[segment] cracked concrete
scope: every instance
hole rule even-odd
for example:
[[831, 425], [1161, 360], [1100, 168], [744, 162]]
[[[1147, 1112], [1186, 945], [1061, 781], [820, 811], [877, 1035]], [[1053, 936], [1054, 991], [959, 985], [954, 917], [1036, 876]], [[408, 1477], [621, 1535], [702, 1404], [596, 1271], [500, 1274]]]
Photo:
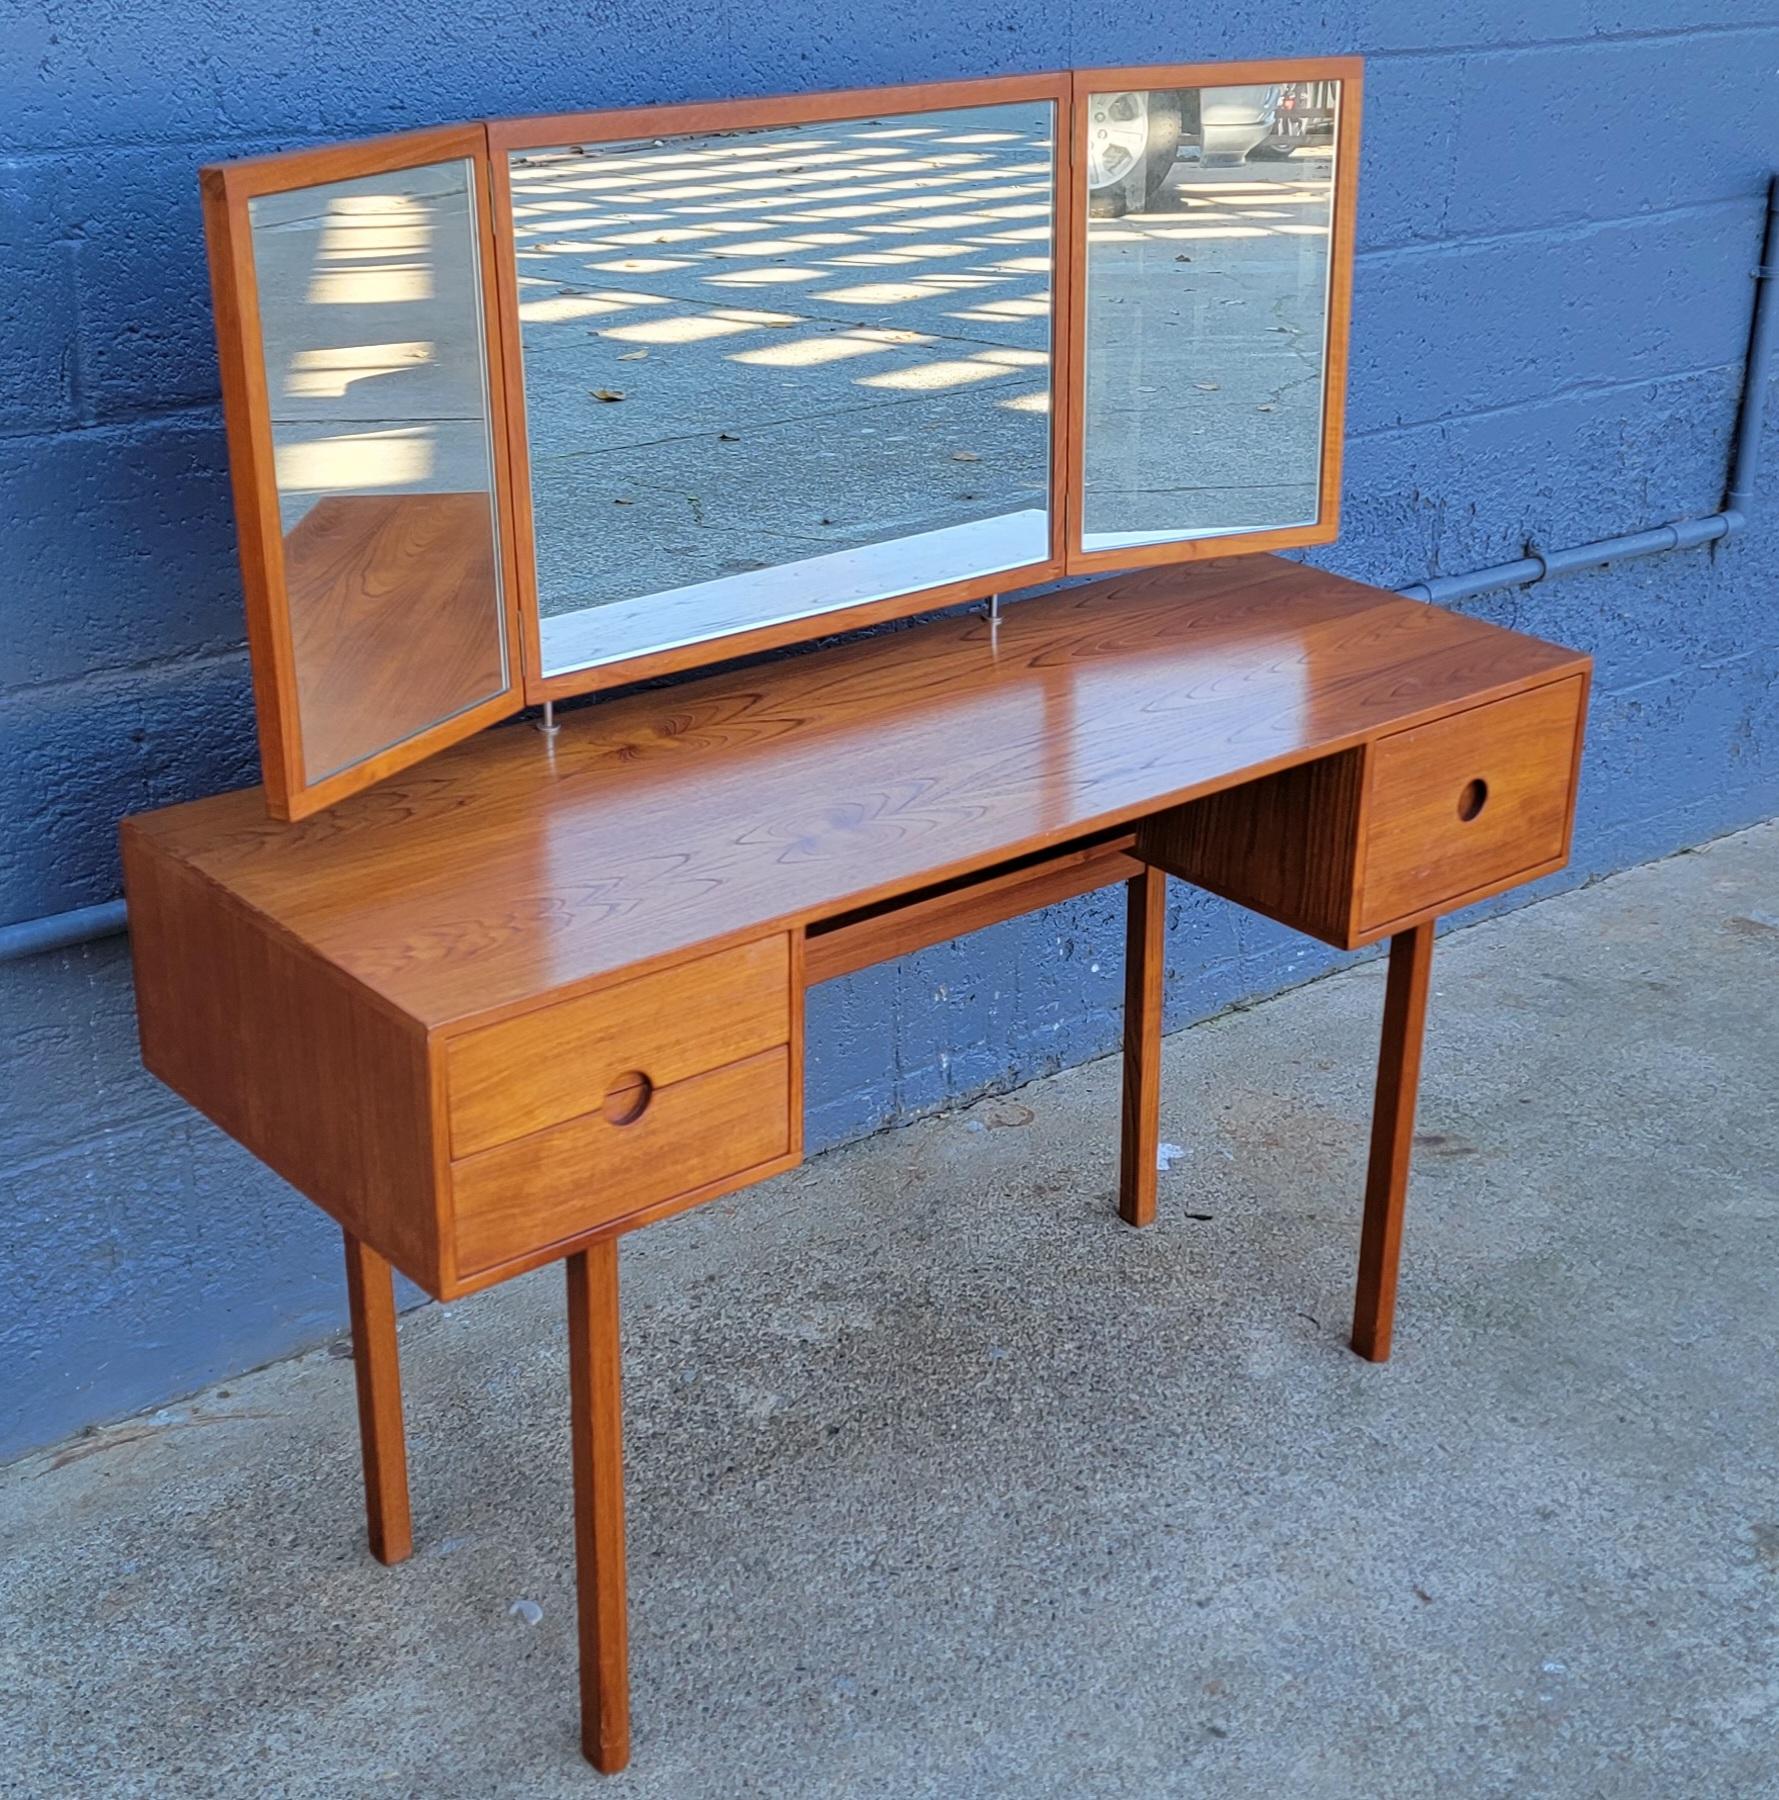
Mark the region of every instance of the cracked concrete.
[[[1371, 962], [1168, 1041], [1162, 1138], [1177, 1146], [1154, 1230], [1133, 1234], [1112, 1217], [1118, 1064], [1108, 1059], [819, 1159], [796, 1174], [631, 1239], [624, 1256], [636, 1762], [609, 1790], [634, 1795], [1649, 1796], [1779, 1795], [1779, 1104], [1779, 825], [1769, 825], [1451, 935], [1440, 942], [1394, 1363], [1372, 1369], [1344, 1348], [1382, 967]], [[0, 1792], [22, 1795], [590, 1795], [601, 1781], [577, 1759], [560, 1281], [551, 1270], [403, 1321], [419, 1552], [393, 1571], [364, 1552], [349, 1363], [323, 1350], [0, 1471]]]

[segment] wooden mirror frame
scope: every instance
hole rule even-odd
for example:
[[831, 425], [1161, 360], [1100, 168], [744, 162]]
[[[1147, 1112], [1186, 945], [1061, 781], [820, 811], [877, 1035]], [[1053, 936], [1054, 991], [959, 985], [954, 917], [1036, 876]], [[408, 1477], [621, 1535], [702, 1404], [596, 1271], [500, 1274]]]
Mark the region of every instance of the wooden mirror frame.
[[[281, 820], [304, 817], [529, 705], [584, 694], [1078, 575], [1329, 542], [1337, 535], [1363, 63], [1352, 56], [1275, 61], [1119, 67], [711, 103], [687, 103], [485, 121], [205, 167], [201, 180], [263, 776], [268, 809]], [[1041, 100], [1055, 106], [1049, 412], [1049, 553], [1044, 560], [547, 676], [543, 671], [519, 320], [518, 276], [508, 156], [516, 150], [838, 121]], [[310, 783], [304, 776], [275, 463], [248, 205], [257, 196], [461, 158], [474, 169], [495, 508], [509, 679], [501, 693], [358, 763]], [[1084, 194], [1086, 95], [1107, 89], [1281, 84], [1308, 80], [1342, 83], [1336, 129], [1317, 517], [1311, 524], [1223, 533], [1098, 551], [1079, 549], [1083, 503], [1088, 211]]]
[[1331, 542], [1338, 536], [1357, 186], [1363, 59], [1334, 57], [1278, 61], [1119, 67], [1074, 71], [1071, 92], [1070, 167], [1079, 172], [1087, 167], [1088, 95], [1114, 89], [1203, 88], [1327, 81], [1342, 83], [1335, 135], [1317, 509], [1315, 521], [1299, 525], [1238, 530], [1095, 551], [1082, 548], [1085, 493], [1086, 302], [1089, 224], [1086, 205], [1081, 205], [1067, 263], [1058, 339], [1066, 364], [1067, 420], [1062, 433], [1069, 449], [1066, 474], [1051, 503], [1065, 513], [1064, 570], [1070, 576], [1127, 570], [1233, 554], [1266, 552]]
[[[526, 698], [533, 703], [583, 694], [985, 597], [1058, 579], [1065, 573], [1062, 509], [1055, 502], [1065, 480], [1061, 338], [1057, 323], [1066, 276], [1072, 191], [1066, 147], [1071, 107], [1070, 78], [1065, 73], [807, 94], [783, 98], [634, 108], [489, 122], [488, 131], [501, 251], [498, 270], [507, 404], [515, 426], [511, 438], [511, 466], [525, 605]], [[1049, 442], [1049, 553], [1043, 560], [666, 648], [547, 676], [544, 671], [532, 521], [529, 446], [526, 434], [516, 251], [508, 170], [513, 151], [825, 123], [1022, 102], [1048, 102], [1054, 109]], [[893, 553], [894, 539], [876, 547]]]
[[[510, 485], [506, 397], [496, 350], [500, 330], [495, 289], [495, 237], [485, 128], [467, 124], [206, 167], [200, 177], [211, 277], [226, 432], [243, 578], [246, 621], [263, 781], [271, 816], [288, 821], [306, 816], [510, 715], [522, 704], [524, 674]], [[449, 161], [467, 161], [472, 171], [486, 363], [494, 512], [507, 680], [500, 692], [343, 769], [311, 782], [305, 772], [270, 403], [265, 371], [258, 288], [249, 205], [257, 197]]]

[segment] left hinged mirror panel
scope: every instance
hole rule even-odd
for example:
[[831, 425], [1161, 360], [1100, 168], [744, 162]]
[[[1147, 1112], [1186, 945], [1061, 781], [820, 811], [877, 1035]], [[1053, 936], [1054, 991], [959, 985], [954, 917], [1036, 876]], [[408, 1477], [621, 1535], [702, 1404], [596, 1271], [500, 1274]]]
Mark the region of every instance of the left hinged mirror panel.
[[477, 126], [207, 168], [202, 179], [267, 806], [276, 817], [301, 818], [517, 709], [520, 699], [503, 400], [498, 386], [486, 137]]

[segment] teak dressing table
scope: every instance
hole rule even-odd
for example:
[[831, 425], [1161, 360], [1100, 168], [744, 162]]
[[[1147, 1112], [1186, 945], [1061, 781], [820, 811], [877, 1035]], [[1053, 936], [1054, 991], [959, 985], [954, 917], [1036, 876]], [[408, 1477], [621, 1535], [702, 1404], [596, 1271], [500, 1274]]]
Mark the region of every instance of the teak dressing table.
[[[206, 203], [266, 785], [127, 820], [122, 835], [143, 1054], [148, 1068], [332, 1216], [344, 1232], [371, 1549], [392, 1564], [412, 1548], [391, 1270], [450, 1300], [559, 1259], [567, 1276], [583, 1750], [604, 1771], [629, 1758], [617, 1255], [622, 1234], [790, 1169], [802, 1156], [803, 995], [812, 984], [1119, 881], [1129, 908], [1118, 1211], [1134, 1227], [1155, 1217], [1165, 879], [1175, 875], [1343, 949], [1391, 939], [1352, 1341], [1372, 1361], [1388, 1356], [1434, 927], [1439, 915], [1558, 869], [1568, 855], [1590, 664], [1584, 655], [1268, 555], [1335, 535], [1359, 69], [1343, 61], [1090, 73], [453, 128], [206, 170]], [[713, 426], [797, 404], [821, 421], [777, 448], [784, 488], [629, 526], [673, 485], [661, 442], [719, 456], [748, 434]], [[930, 621], [492, 731], [518, 707], [947, 606]], [[770, 226], [841, 269], [918, 263], [925, 231], [939, 273], [768, 301], [775, 261], [740, 270]], [[1078, 572], [1098, 578], [980, 615], [956, 603]], [[830, 320], [814, 305], [911, 305], [909, 328]], [[784, 196], [816, 164], [862, 204]], [[678, 346], [697, 379], [650, 373], [651, 346]], [[641, 424], [608, 422], [633, 390]]]
[[1000, 620], [952, 619], [569, 715], [551, 743], [521, 725], [480, 736], [294, 827], [268, 820], [257, 792], [230, 793], [129, 821], [124, 836], [145, 1061], [154, 1072], [334, 1216], [346, 1231], [372, 1545], [389, 1562], [410, 1548], [390, 1265], [445, 1300], [559, 1257], [567, 1265], [585, 1748], [600, 1768], [623, 1766], [627, 1740], [616, 1244], [621, 1233], [792, 1167], [800, 1156], [802, 993], [815, 982], [1117, 880], [1129, 882], [1121, 1212], [1135, 1226], [1155, 1212], [1164, 877], [1171, 872], [1342, 947], [1393, 936], [1353, 1335], [1362, 1356], [1387, 1356], [1434, 921], [1440, 913], [1558, 868], [1566, 859], [1588, 660], [1545, 643], [1265, 556], [1118, 577], [1011, 606]]

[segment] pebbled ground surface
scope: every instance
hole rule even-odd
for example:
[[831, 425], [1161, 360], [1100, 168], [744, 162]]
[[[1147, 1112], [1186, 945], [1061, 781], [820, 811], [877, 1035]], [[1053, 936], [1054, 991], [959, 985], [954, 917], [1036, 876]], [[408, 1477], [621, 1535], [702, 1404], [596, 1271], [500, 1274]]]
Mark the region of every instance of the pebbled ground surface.
[[607, 1788], [577, 1760], [561, 1290], [553, 1270], [403, 1321], [419, 1552], [397, 1571], [363, 1551], [349, 1362], [323, 1350], [0, 1471], [0, 1794], [28, 1796], [699, 1795], [1752, 1796], [1779, 1794], [1779, 1011], [1779, 824], [1450, 935], [1440, 945], [1394, 1363], [1372, 1369], [1344, 1347], [1382, 966], [1373, 962], [1171, 1038], [1165, 1070], [1161, 1222], [1137, 1235], [1112, 1216], [1118, 1063], [1108, 1059], [827, 1156], [773, 1184], [646, 1233], [624, 1251], [636, 1762]]

